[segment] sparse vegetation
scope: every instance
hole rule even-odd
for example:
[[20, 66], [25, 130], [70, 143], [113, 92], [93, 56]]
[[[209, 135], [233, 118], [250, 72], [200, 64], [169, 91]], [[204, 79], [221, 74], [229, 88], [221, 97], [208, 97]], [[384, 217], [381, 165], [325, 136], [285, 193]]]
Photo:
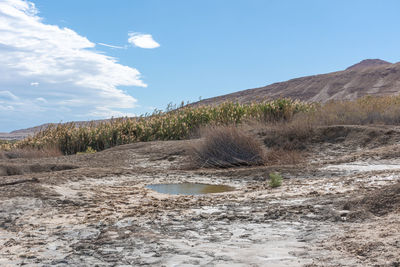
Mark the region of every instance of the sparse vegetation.
[[279, 99], [262, 103], [242, 104], [228, 102], [215, 106], [185, 106], [173, 110], [169, 109], [165, 112], [157, 111], [150, 115], [137, 118], [121, 118], [105, 122], [86, 124], [79, 127], [72, 123], [53, 125], [41, 131], [34, 136], [15, 143], [5, 142], [0, 142], [0, 150], [5, 150], [31, 148], [40, 149], [54, 146], [65, 154], [74, 154], [78, 152], [86, 152], [89, 147], [96, 151], [100, 151], [118, 145], [143, 141], [166, 140], [177, 140], [189, 138], [193, 131], [207, 125], [223, 126], [228, 125], [236, 125], [251, 121], [262, 122], [264, 126], [266, 146], [275, 146], [282, 150], [292, 150], [303, 149], [304, 141], [312, 137], [316, 127], [321, 126], [341, 124], [354, 125], [377, 124], [391, 124], [398, 125], [400, 121], [400, 96], [373, 97], [369, 96], [353, 101], [338, 101], [325, 104], [305, 103], [288, 99]]
[[301, 152], [297, 150], [291, 149], [274, 148], [272, 149], [268, 149], [267, 153], [266, 154], [266, 163], [271, 164], [281, 165], [292, 164], [297, 164], [303, 161], [304, 161], [304, 157]]
[[237, 166], [241, 166], [262, 165], [265, 161], [265, 152], [261, 143], [253, 137], [248, 135], [235, 126], [214, 126], [203, 129], [201, 135], [202, 139], [200, 143], [193, 146], [191, 150], [191, 158], [195, 167], [216, 167], [223, 168]]
[[283, 177], [278, 173], [269, 173], [270, 180], [269, 183], [270, 187], [274, 188], [279, 187], [282, 185]]
[[302, 150], [306, 148], [307, 141], [316, 138], [321, 138], [316, 135], [321, 134], [316, 130], [321, 126], [344, 125], [370, 125], [368, 124], [396, 125], [400, 125], [400, 96], [394, 96], [376, 97], [368, 96], [352, 101], [335, 101], [329, 102], [323, 105], [315, 105], [313, 109], [303, 112], [296, 113], [291, 120], [274, 123], [270, 124], [262, 129], [265, 143], [269, 147], [281, 149], [287, 151], [292, 150]]
[[400, 96], [387, 96], [379, 97], [368, 96], [352, 101], [332, 101], [320, 106], [308, 114], [308, 119], [315, 124], [322, 125], [363, 125], [374, 124], [397, 125], [400, 123]]
[[289, 120], [297, 113], [302, 112], [306, 112], [314, 108], [314, 104], [308, 104], [288, 99], [280, 99], [261, 103], [245, 104], [232, 103], [228, 102], [217, 106], [205, 106], [195, 107], [189, 106], [183, 107], [167, 112], [156, 111], [151, 115], [138, 118], [125, 118], [115, 119], [108, 122], [87, 125], [79, 127], [72, 123], [54, 125], [47, 128], [38, 133], [34, 136], [18, 142], [13, 146], [19, 148], [30, 147], [37, 148], [41, 148], [49, 146], [56, 146], [65, 154], [73, 154], [86, 151], [89, 146], [97, 151], [100, 151], [118, 145], [142, 141], [165, 140], [178, 140], [188, 138], [193, 131], [205, 125], [234, 125], [253, 120], [260, 121], [274, 121]]
[[0, 138], [0, 151], [3, 150], [3, 151], [8, 150], [10, 150], [13, 146], [15, 143], [15, 141], [1, 140]]
[[283, 151], [287, 151], [302, 150], [305, 148], [305, 141], [311, 138], [315, 133], [315, 129], [318, 125], [313, 119], [314, 115], [309, 113], [302, 113], [297, 115], [290, 121], [274, 123], [263, 127], [260, 130], [264, 137], [264, 141], [267, 147], [275, 148], [275, 149]]
[[367, 96], [353, 101], [339, 101], [329, 102], [319, 107], [313, 112], [309, 113], [309, 118], [314, 124], [323, 125], [333, 125], [337, 124], [346, 125], [358, 125], [377, 124], [396, 125], [400, 123], [400, 96], [387, 96], [379, 97]]

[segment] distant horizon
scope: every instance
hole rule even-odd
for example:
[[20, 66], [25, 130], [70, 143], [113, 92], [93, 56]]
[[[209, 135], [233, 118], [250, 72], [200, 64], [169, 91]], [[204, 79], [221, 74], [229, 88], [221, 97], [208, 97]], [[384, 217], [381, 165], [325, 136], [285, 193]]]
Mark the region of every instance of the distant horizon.
[[340, 71], [365, 59], [379, 59], [394, 63], [399, 63], [398, 49], [400, 41], [399, 19], [396, 15], [400, 5], [399, 1], [346, 1], [324, 2], [311, 0], [298, 2], [294, 1], [212, 1], [190, 2], [182, 0], [164, 1], [159, 0], [139, 1], [122, 0], [117, 2], [64, 0], [55, 1], [33, 0], [5, 0], [0, 3], [0, 68], [3, 74], [0, 78], [0, 133], [29, 128], [48, 123], [99, 120], [115, 117], [132, 117], [151, 112], [155, 109], [165, 109], [168, 103], [195, 102], [199, 100], [285, 81], [301, 77]]
[[[155, 109], [151, 112], [143, 113], [145, 114], [140, 114], [133, 116], [128, 116], [112, 117], [99, 119], [85, 120], [75, 120], [67, 121], [51, 122], [47, 122], [37, 125], [28, 126], [23, 128], [16, 129], [6, 132], [1, 132], [0, 130], [0, 133], [11, 133], [11, 132], [23, 130], [42, 126], [48, 124], [54, 124], [73, 123], [71, 122], [77, 123], [95, 121], [99, 121], [113, 119], [124, 118], [128, 117], [130, 118], [143, 116], [147, 114], [151, 114], [153, 112], [157, 110], [160, 110], [165, 111], [170, 104], [178, 106], [179, 105], [183, 102], [185, 102], [185, 104], [189, 104], [199, 102], [197, 101], [208, 99], [208, 98], [203, 98], [191, 102], [187, 101], [182, 101], [179, 103], [174, 103], [170, 102], [165, 105], [165, 108]], [[267, 84], [263, 86], [252, 88], [247, 88], [240, 90], [234, 92], [236, 92], [245, 90], [258, 88], [263, 87], [277, 83], [285, 82], [299, 78], [307, 77], [326, 74], [342, 71], [343, 71], [352, 66], [360, 63], [366, 60], [381, 60], [383, 59], [364, 59], [360, 61], [345, 68], [341, 70], [338, 70], [327, 73], [320, 73], [309, 75], [298, 77], [294, 77], [284, 81], [279, 81], [269, 84]], [[383, 60], [391, 64], [395, 64], [400, 63], [400, 62], [391, 62], [384, 60]], [[214, 97], [221, 96], [223, 95], [217, 95], [215, 96], [210, 96], [209, 98], [213, 98]]]
[[[71, 122], [77, 123], [95, 121], [101, 121], [103, 120], [123, 118], [130, 117], [128, 118], [138, 117], [146, 115], [146, 112], [145, 114], [140, 114], [136, 116], [131, 117], [127, 116], [115, 117], [101, 119], [85, 120], [66, 121], [54, 122], [49, 122], [43, 123], [39, 125], [34, 125], [19, 129], [15, 129], [8, 132], [0, 132], [1, 133], [10, 133], [14, 131], [16, 131], [28, 129], [36, 127], [39, 127], [48, 124], [54, 124], [73, 123]], [[272, 85], [276, 83], [280, 83], [285, 82], [299, 78], [301, 78], [319, 75], [330, 74], [328, 73], [319, 73], [321, 74], [306, 75], [306, 76], [290, 78], [290, 79], [284, 81], [280, 81], [262, 86], [261, 87]], [[331, 72], [332, 73], [341, 71], [345, 71], [348, 68], [367, 60], [382, 60], [380, 59], [364, 59], [342, 70], [339, 70]], [[183, 102], [181, 100], [181, 103], [168, 103], [164, 109], [156, 109], [159, 110], [165, 111], [169, 105], [178, 106]], [[201, 100], [209, 99], [207, 98], [203, 98], [205, 99], [199, 99], [195, 101], [191, 102], [185, 102], [185, 104], [190, 104], [198, 102]], [[237, 92], [250, 89], [256, 89], [254, 88], [247, 88], [234, 92]], [[387, 61], [390, 64], [395, 64], [400, 63], [400, 62], [396, 62], [394, 63]], [[218, 96], [222, 96], [223, 95], [218, 95], [216, 96], [211, 96], [210, 98], [216, 97]], [[153, 112], [148, 112], [147, 114], [151, 114]], [[155, 111], [157, 110], [152, 110]]]

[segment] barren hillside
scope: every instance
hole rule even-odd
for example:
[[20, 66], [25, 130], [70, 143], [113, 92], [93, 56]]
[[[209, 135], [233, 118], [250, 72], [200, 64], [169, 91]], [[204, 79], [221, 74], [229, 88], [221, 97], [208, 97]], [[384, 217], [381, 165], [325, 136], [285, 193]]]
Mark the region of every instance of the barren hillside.
[[245, 90], [225, 95], [202, 100], [193, 104], [217, 104], [226, 101], [231, 101], [243, 103], [281, 97], [286, 97], [313, 102], [326, 102], [330, 100], [352, 100], [367, 95], [380, 95], [378, 96], [397, 94], [400, 90], [400, 63], [393, 64], [379, 59], [367, 59], [349, 67], [346, 70], [325, 74], [309, 76], [298, 78], [283, 82], [276, 83], [263, 87]]

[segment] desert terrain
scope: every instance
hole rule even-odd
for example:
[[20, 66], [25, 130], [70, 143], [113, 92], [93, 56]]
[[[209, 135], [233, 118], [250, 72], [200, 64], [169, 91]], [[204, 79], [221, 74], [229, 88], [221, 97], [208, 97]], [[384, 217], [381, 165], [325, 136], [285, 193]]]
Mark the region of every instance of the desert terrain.
[[283, 267], [287, 266], [322, 267], [400, 267], [400, 16], [400, 1], [347, 1], [344, 5], [335, 1], [158, 1], [0, 0], [0, 267], [28, 266], [39, 267], [97, 266], [102, 267], [152, 266], [159, 267]]
[[244, 90], [220, 96], [208, 98], [192, 104], [195, 105], [204, 105], [217, 104], [229, 101], [244, 103], [250, 103], [266, 99], [289, 98], [310, 102], [318, 102], [325, 103], [330, 101], [345, 100], [353, 100], [367, 95], [374, 96], [380, 96], [397, 95], [400, 88], [399, 82], [400, 76], [400, 63], [392, 63], [378, 59], [366, 59], [345, 69], [329, 73], [301, 77], [256, 88]]
[[[396, 126], [320, 126], [313, 138], [302, 142], [301, 164], [267, 164], [255, 167], [211, 168], [194, 169], [189, 167], [188, 148], [201, 139], [145, 142], [119, 146], [96, 153], [34, 159], [13, 158], [6, 155], [0, 161], [0, 266], [28, 265], [37, 266], [277, 266], [400, 266], [400, 144], [400, 128]], [[162, 194], [145, 187], [150, 184], [183, 182], [228, 185], [234, 187], [234, 191], [201, 195], [176, 195]], [[268, 176], [269, 172], [279, 172], [284, 179], [281, 187], [270, 188]], [[264, 143], [266, 149], [272, 149], [267, 132], [257, 128], [253, 134]]]

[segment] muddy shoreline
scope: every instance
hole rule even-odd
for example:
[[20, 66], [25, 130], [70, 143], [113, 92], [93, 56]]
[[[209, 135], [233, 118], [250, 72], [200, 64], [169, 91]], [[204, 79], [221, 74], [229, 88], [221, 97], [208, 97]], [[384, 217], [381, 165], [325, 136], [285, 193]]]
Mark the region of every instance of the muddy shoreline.
[[[0, 165], [38, 165], [65, 164], [75, 168], [1, 176], [0, 199], [0, 266], [26, 265], [41, 266], [143, 266], [351, 266], [400, 266], [400, 215], [397, 202], [383, 215], [377, 214], [366, 205], [353, 205], [357, 201], [400, 183], [400, 166], [396, 151], [400, 151], [400, 146], [395, 143], [384, 143], [358, 149], [349, 146], [346, 141], [314, 144], [305, 154], [307, 161], [298, 165], [251, 167], [242, 168], [189, 170], [183, 165], [187, 160], [184, 151], [189, 141], [150, 142], [121, 146], [94, 154], [45, 159], [28, 160], [24, 159], [1, 160]], [[183, 182], [229, 185], [237, 189], [230, 192], [194, 196], [164, 195], [146, 188], [147, 184]], [[268, 184], [268, 174], [272, 171], [279, 171], [285, 178], [281, 187], [272, 189]]]

